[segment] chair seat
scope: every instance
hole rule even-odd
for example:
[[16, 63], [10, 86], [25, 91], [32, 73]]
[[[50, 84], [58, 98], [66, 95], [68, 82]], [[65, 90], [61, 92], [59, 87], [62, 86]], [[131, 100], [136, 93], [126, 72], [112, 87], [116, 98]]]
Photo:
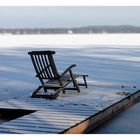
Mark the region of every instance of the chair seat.
[[[62, 87], [60, 84], [59, 80], [55, 79], [52, 79], [48, 80], [45, 84], [45, 86], [50, 87], [58, 87], [58, 88]], [[67, 74], [67, 75], [62, 76], [60, 79], [60, 80], [63, 85], [63, 86], [70, 82], [72, 80], [70, 75]], [[74, 78], [76, 78], [80, 76], [77, 74], [73, 74]]]

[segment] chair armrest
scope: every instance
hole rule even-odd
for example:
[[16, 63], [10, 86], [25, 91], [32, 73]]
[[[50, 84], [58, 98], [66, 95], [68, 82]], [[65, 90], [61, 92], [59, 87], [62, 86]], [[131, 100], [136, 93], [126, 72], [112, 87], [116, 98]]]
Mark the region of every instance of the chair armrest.
[[75, 67], [76, 67], [76, 64], [73, 64], [67, 68], [60, 76], [62, 77], [63, 76], [68, 72], [70, 71], [68, 70], [70, 70]]

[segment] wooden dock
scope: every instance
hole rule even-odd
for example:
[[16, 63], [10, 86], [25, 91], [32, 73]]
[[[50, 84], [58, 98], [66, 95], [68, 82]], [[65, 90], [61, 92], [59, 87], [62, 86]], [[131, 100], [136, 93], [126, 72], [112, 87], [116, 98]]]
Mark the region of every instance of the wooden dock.
[[112, 103], [107, 106], [100, 108], [95, 107], [94, 105], [92, 106], [76, 106], [78, 105], [72, 106], [67, 106], [69, 105], [63, 106], [64, 105], [57, 106], [49, 105], [47, 104], [45, 99], [34, 99], [30, 98], [22, 99], [14, 99], [8, 100], [4, 102], [0, 102], [0, 116], [5, 115], [10, 111], [11, 116], [17, 112], [21, 111], [22, 112], [20, 117], [17, 116], [15, 119], [10, 119], [0, 124], [0, 133], [6, 133], [27, 134], [54, 134], [67, 133], [72, 134], [77, 133], [86, 133], [100, 125], [118, 113], [124, 110], [136, 102], [140, 100], [140, 91], [138, 91], [134, 93], [123, 98], [116, 102]]

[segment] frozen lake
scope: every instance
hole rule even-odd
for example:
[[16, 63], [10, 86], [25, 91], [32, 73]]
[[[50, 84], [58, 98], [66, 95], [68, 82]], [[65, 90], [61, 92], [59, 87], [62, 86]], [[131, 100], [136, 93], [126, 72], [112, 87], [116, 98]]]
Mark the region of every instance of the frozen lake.
[[[88, 80], [89, 86], [89, 90], [93, 89], [94, 92], [98, 94], [103, 93], [113, 93], [120, 92], [124, 91], [131, 92], [138, 90], [140, 86], [140, 76], [139, 78], [140, 70], [140, 34], [94, 34], [92, 35], [0, 35], [0, 95], [1, 93], [0, 101], [5, 100], [11, 98], [28, 97], [34, 89], [38, 86], [39, 82], [34, 76], [35, 74], [28, 52], [34, 50], [52, 50], [56, 51], [55, 60], [59, 70], [63, 70], [71, 64], [77, 64], [75, 71], [82, 74], [89, 74]], [[82, 93], [86, 92], [84, 88]], [[124, 88], [121, 87], [123, 84]]]

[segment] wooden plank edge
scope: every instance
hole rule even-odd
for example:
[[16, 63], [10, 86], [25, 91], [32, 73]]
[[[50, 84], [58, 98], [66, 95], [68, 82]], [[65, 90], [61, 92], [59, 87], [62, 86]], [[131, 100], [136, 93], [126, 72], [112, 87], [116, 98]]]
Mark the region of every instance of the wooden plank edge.
[[140, 90], [139, 90], [134, 93], [119, 101], [115, 103], [101, 111], [100, 111], [97, 113], [93, 115], [79, 123], [78, 123], [75, 125], [67, 129], [60, 133], [61, 134], [80, 134], [87, 133], [93, 130], [97, 127], [113, 117], [119, 113], [125, 110], [137, 102], [140, 101]]

